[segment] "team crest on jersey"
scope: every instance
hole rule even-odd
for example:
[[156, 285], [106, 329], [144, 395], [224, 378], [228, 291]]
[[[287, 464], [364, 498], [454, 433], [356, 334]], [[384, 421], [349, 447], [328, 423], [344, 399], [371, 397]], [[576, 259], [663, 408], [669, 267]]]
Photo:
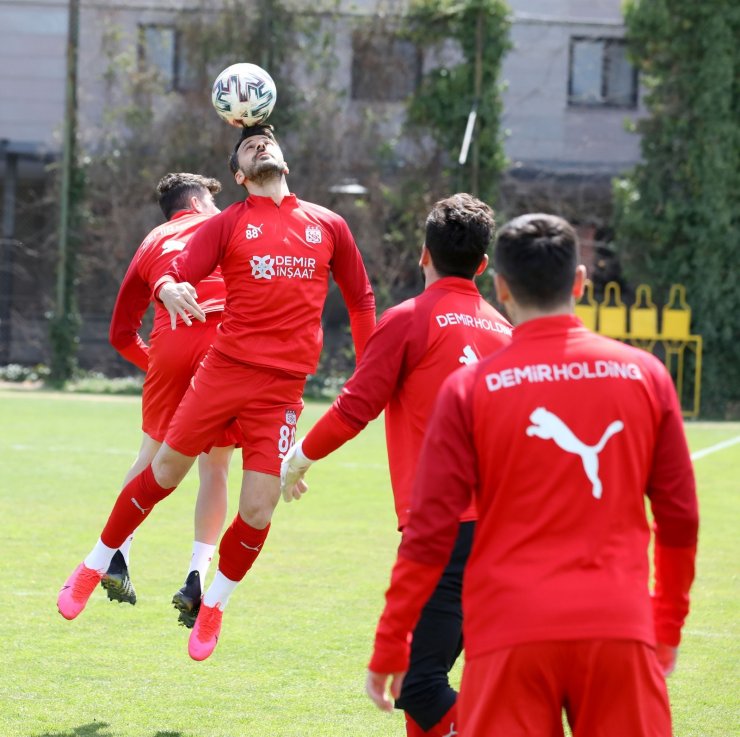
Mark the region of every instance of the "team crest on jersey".
[[269, 255], [261, 257], [256, 255], [251, 258], [250, 263], [252, 270], [252, 274], [255, 279], [271, 279], [275, 274], [275, 267], [274, 269], [275, 260]]
[[246, 240], [252, 240], [257, 238], [262, 235], [263, 224], [256, 226], [248, 222], [245, 234]]
[[305, 235], [306, 242], [313, 244], [318, 244], [322, 242], [322, 233], [320, 227], [315, 225], [306, 226]]
[[296, 412], [293, 410], [286, 410], [285, 416], [285, 420], [286, 424], [291, 425], [296, 425], [297, 419]]

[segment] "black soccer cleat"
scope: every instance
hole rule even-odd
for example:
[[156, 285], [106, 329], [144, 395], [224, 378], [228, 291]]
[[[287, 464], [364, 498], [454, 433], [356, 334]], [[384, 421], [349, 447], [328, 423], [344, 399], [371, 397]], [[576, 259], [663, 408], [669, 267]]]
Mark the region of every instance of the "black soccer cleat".
[[175, 609], [179, 611], [178, 621], [187, 628], [192, 629], [194, 625], [200, 609], [202, 597], [202, 591], [199, 572], [194, 570], [188, 574], [184, 586], [173, 596], [172, 603]]
[[101, 586], [106, 590], [109, 600], [128, 603], [134, 606], [137, 600], [136, 593], [129, 574], [128, 568], [123, 555], [120, 550], [117, 550], [112, 559], [108, 569], [101, 579]]

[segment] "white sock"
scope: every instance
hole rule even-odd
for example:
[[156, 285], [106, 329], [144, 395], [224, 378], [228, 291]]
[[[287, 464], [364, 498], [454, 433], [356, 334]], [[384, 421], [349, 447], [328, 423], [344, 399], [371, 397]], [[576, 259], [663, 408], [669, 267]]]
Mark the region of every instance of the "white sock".
[[216, 606], [223, 611], [227, 604], [230, 596], [236, 587], [238, 583], [227, 578], [219, 571], [217, 571], [214, 578], [203, 599], [203, 603], [207, 606], [212, 607]]
[[106, 546], [99, 538], [96, 545], [84, 560], [84, 565], [88, 568], [102, 572], [106, 572], [110, 564], [111, 560], [117, 549]]
[[196, 569], [199, 573], [200, 580], [202, 588], [205, 584], [205, 580], [216, 546], [211, 544], [200, 542], [196, 540], [193, 544], [192, 554], [188, 574]]
[[133, 539], [133, 534], [126, 539], [119, 549], [123, 556], [126, 564], [128, 567], [130, 556], [130, 550]]

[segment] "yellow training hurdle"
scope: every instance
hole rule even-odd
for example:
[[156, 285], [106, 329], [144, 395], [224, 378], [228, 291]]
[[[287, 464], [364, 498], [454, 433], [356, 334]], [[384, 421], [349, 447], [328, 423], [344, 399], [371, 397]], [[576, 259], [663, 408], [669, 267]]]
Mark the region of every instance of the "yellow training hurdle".
[[[603, 300], [599, 303], [594, 299], [593, 283], [587, 280], [583, 296], [576, 305], [576, 314], [588, 329], [631, 344], [660, 356], [658, 347], [662, 348], [662, 359], [673, 377], [682, 406], [683, 416], [695, 418], [699, 415], [701, 380], [702, 350], [702, 336], [690, 334], [691, 310], [686, 301], [685, 286], [678, 284], [671, 285], [667, 304], [660, 311], [652, 300], [651, 288], [644, 284], [637, 286], [634, 304], [628, 306], [623, 303], [619, 284], [611, 281], [606, 285]], [[687, 370], [686, 355], [693, 357], [693, 386], [688, 392], [689, 407], [685, 406], [684, 397]]]

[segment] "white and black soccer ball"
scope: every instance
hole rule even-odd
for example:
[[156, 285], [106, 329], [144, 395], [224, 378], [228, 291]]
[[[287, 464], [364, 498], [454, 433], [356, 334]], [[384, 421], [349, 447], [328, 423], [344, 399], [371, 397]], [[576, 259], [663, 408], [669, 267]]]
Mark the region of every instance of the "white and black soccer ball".
[[264, 123], [272, 112], [277, 98], [276, 86], [271, 76], [259, 66], [251, 63], [236, 63], [226, 68], [217, 76], [212, 89], [212, 103], [218, 115], [226, 122], [235, 127], [246, 127]]

